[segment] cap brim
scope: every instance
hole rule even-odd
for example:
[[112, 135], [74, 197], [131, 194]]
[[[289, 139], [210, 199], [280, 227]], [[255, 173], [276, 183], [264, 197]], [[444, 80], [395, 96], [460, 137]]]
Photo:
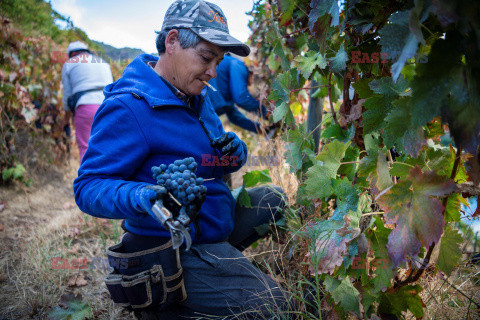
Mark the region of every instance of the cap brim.
[[250, 54], [250, 50], [249, 46], [229, 35], [229, 34], [219, 30], [214, 29], [192, 28], [191, 27], [191, 31], [198, 35], [198, 36], [204, 40], [219, 46], [222, 47], [228, 47], [228, 51], [229, 51], [239, 56], [245, 57]]

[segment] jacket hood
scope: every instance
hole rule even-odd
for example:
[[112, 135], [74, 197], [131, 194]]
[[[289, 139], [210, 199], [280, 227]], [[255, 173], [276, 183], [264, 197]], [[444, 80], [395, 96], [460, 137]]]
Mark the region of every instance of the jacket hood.
[[141, 54], [136, 57], [125, 69], [121, 78], [115, 82], [110, 84], [104, 88], [104, 94], [106, 99], [121, 94], [131, 94], [133, 93], [145, 99], [150, 106], [175, 105], [184, 105], [186, 104], [176, 97], [154, 70], [147, 63], [151, 61], [157, 62], [159, 57], [147, 54]]

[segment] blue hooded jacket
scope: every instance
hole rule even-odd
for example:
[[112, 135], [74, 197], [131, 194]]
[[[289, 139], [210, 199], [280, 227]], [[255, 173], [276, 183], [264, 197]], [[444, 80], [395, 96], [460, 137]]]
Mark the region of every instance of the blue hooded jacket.
[[248, 92], [248, 81], [249, 73], [248, 69], [242, 61], [229, 55], [226, 55], [217, 68], [217, 78], [209, 80], [209, 83], [215, 87], [218, 91], [209, 90], [208, 95], [214, 107], [215, 111], [218, 115], [227, 114], [228, 119], [234, 124], [244, 129], [254, 132], [260, 127], [260, 124], [251, 120], [246, 117], [236, 108], [235, 104], [249, 112], [257, 112], [261, 110], [261, 116], [266, 119], [267, 111], [265, 107]]
[[[239, 159], [241, 163], [237, 166], [216, 166], [211, 156], [222, 157], [211, 145], [212, 140], [222, 135], [225, 131], [208, 98], [201, 95], [195, 97], [196, 111], [189, 108], [183, 101], [176, 97], [172, 91], [147, 63], [151, 61], [157, 61], [158, 57], [144, 54], [139, 56], [127, 66], [121, 78], [104, 89], [105, 99], [94, 117], [88, 149], [83, 159], [76, 179], [73, 184], [76, 202], [82, 211], [96, 217], [116, 219], [125, 219], [125, 228], [134, 234], [151, 236], [170, 237], [170, 233], [140, 208], [138, 195], [141, 188], [156, 183], [152, 176], [151, 167], [172, 163], [176, 160], [188, 157], [194, 157], [199, 166], [195, 175], [208, 179], [203, 183], [207, 188], [207, 197], [199, 212], [200, 236], [196, 236], [195, 226], [191, 225], [193, 242], [202, 243], [211, 243], [227, 239], [233, 228], [235, 201], [228, 187], [222, 180], [224, 174], [236, 171], [245, 163], [246, 159]], [[207, 154], [210, 161], [202, 163]]]

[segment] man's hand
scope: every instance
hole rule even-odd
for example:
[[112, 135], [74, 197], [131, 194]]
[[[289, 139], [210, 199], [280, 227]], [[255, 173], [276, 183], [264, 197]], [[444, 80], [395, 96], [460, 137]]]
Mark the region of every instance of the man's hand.
[[157, 185], [149, 185], [151, 186], [144, 187], [138, 192], [137, 196], [137, 200], [139, 205], [143, 211], [147, 213], [151, 216], [158, 221], [158, 220], [152, 210], [152, 207], [156, 200], [162, 199], [167, 193], [167, 191], [165, 187]]
[[228, 132], [217, 138], [213, 141], [212, 146], [216, 148], [220, 151], [222, 155], [230, 156], [231, 159], [235, 158], [239, 160], [234, 162], [242, 162], [246, 156], [247, 153], [245, 144], [238, 137], [234, 132]]

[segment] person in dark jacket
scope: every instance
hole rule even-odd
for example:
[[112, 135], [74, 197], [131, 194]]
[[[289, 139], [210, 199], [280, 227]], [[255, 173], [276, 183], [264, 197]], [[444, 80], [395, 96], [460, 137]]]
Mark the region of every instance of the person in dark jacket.
[[230, 122], [237, 126], [254, 133], [267, 133], [272, 127], [271, 126], [264, 128], [259, 122], [251, 120], [238, 110], [237, 106], [249, 112], [257, 114], [263, 119], [267, 119], [268, 115], [267, 108], [251, 95], [248, 89], [250, 72], [244, 62], [228, 54], [226, 54], [223, 60], [217, 67], [217, 77], [209, 82], [218, 91], [209, 90], [208, 95], [212, 102], [216, 113], [220, 116], [226, 114]]
[[[123, 219], [125, 232], [120, 243], [108, 249], [107, 254], [113, 271], [104, 279], [113, 301], [134, 310], [137, 317], [143, 319], [177, 319], [184, 316], [195, 317], [199, 315], [224, 316], [245, 312], [253, 319], [267, 316], [288, 304], [285, 294], [273, 280], [252, 265], [240, 251], [260, 238], [254, 227], [280, 219], [284, 202], [279, 187], [260, 187], [248, 190], [253, 208], [241, 208], [222, 179], [223, 175], [239, 170], [247, 159], [247, 146], [234, 133], [225, 131], [206, 94], [205, 83], [215, 77], [217, 64], [222, 60], [225, 52], [230, 51], [242, 56], [249, 55], [250, 48], [229, 35], [226, 19], [221, 9], [214, 4], [200, 0], [178, 0], [169, 7], [156, 41], [159, 57], [146, 54], [140, 55], [125, 68], [122, 78], [104, 88], [105, 99], [95, 115], [88, 147], [74, 183], [76, 203], [82, 211], [99, 218]], [[168, 198], [165, 189], [152, 177], [152, 167], [173, 165], [176, 160], [192, 157], [199, 165], [195, 175], [202, 178], [207, 189], [204, 201], [196, 212], [188, 212], [197, 223], [189, 225], [192, 245], [189, 251], [185, 251], [185, 243], [180, 249], [172, 250], [172, 233], [163, 226], [152, 206]], [[200, 165], [206, 154], [211, 159], [227, 156], [227, 163], [212, 161], [209, 165]]]

